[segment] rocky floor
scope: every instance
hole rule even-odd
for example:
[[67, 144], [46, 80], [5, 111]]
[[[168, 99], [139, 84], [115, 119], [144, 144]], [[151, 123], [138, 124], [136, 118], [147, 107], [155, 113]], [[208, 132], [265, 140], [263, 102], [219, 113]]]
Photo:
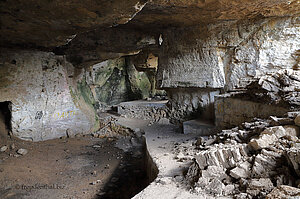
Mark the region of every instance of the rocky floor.
[[[116, 140], [108, 138], [102, 139], [88, 136], [86, 137], [58, 139], [35, 143], [22, 141], [15, 139], [0, 140], [0, 144], [2, 151], [0, 154], [0, 198], [7, 199], [17, 199], [66, 198], [70, 199], [81, 198], [130, 198], [148, 185], [148, 180], [145, 169], [145, 161], [143, 153], [145, 153], [144, 145], [137, 147], [129, 146], [130, 149], [125, 152], [115, 146]], [[132, 157], [132, 150], [140, 154]]]

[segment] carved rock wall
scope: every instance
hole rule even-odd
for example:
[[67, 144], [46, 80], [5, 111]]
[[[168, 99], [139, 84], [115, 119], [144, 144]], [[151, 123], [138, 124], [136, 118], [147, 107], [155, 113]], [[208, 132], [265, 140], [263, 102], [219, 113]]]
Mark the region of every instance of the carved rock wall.
[[[170, 96], [172, 96], [176, 88], [196, 88], [203, 89], [197, 94], [200, 96], [207, 96], [202, 94], [207, 88], [207, 95], [209, 95], [211, 89], [222, 89], [229, 91], [245, 86], [255, 78], [271, 72], [286, 68], [299, 68], [299, 62], [300, 38], [300, 17], [285, 17], [283, 18], [270, 18], [255, 20], [232, 21], [208, 25], [209, 26], [193, 27], [167, 30], [163, 35], [163, 41], [159, 58], [159, 64], [157, 78], [158, 87], [167, 89], [172, 87]], [[181, 106], [184, 101], [189, 101], [190, 97], [195, 91], [186, 94], [179, 92], [182, 96], [176, 98], [172, 97], [170, 102], [171, 110], [175, 111], [174, 116], [186, 109], [178, 109], [187, 105]], [[193, 107], [191, 101], [188, 107]], [[205, 101], [205, 97], [198, 100]], [[213, 98], [209, 102], [214, 103]]]
[[71, 133], [88, 133], [98, 129], [97, 116], [96, 116], [93, 109], [93, 105], [88, 101], [87, 93], [81, 85], [82, 71], [74, 68], [70, 63], [66, 62], [63, 56], [57, 56], [52, 53], [37, 51], [13, 50], [1, 49], [0, 64], [0, 101], [10, 101], [12, 104], [11, 111], [12, 119], [11, 117], [12, 134], [22, 139], [26, 140], [37, 141], [51, 139], [66, 135], [67, 130]]

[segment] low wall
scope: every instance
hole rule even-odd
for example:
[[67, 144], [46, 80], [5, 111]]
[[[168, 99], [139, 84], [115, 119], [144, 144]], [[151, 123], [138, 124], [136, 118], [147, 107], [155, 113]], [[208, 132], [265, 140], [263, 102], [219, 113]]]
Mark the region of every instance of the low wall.
[[256, 117], [259, 118], [267, 118], [272, 115], [273, 116], [283, 116], [288, 110], [288, 109], [274, 105], [270, 105], [251, 101], [235, 98], [233, 98], [233, 94], [225, 94], [221, 95], [215, 96], [215, 124], [217, 127], [228, 128], [239, 125], [244, 122], [248, 122], [252, 120]]

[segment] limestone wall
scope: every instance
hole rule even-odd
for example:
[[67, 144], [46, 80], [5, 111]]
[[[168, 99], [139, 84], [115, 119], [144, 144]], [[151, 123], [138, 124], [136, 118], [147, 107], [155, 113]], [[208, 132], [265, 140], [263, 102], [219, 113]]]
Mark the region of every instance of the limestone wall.
[[215, 96], [215, 124], [217, 127], [228, 128], [240, 125], [244, 122], [251, 122], [255, 118], [263, 118], [267, 119], [270, 116], [282, 116], [289, 110], [280, 106], [272, 105], [240, 99], [236, 98], [232, 98], [232, 94], [226, 94], [224, 95]]
[[[230, 21], [195, 27], [167, 29], [163, 34], [163, 41], [161, 47], [157, 77], [157, 84], [159, 88], [163, 88], [167, 90], [170, 97], [172, 109], [171, 120], [177, 120], [184, 115], [191, 115], [197, 112], [198, 107], [194, 108], [194, 104], [200, 104], [200, 109], [202, 101], [206, 101], [211, 89], [220, 89], [225, 91], [229, 91], [246, 86], [254, 78], [259, 77], [267, 73], [274, 72], [280, 69], [299, 67], [300, 33], [300, 17], [283, 17], [281, 18], [268, 18], [256, 20]], [[193, 92], [181, 92], [180, 88], [189, 88], [194, 89]], [[192, 101], [191, 95], [199, 96]], [[210, 103], [215, 102], [212, 96]], [[198, 91], [194, 90], [199, 87]]]
[[174, 123], [182, 122], [194, 118], [201, 118], [209, 120], [214, 118], [214, 96], [220, 94], [219, 90], [192, 89], [193, 88], [180, 89], [176, 89], [168, 89], [167, 91], [169, 100], [168, 104], [170, 121]]
[[82, 71], [74, 69], [72, 65], [65, 61], [64, 57], [60, 56], [56, 56], [52, 53], [36, 51], [15, 50], [1, 49], [0, 64], [0, 102], [5, 101], [12, 101], [12, 108], [11, 112], [12, 116], [12, 134], [22, 139], [36, 141], [50, 139], [66, 135], [67, 128], [70, 133], [87, 133], [97, 129], [97, 121], [92, 105], [84, 98], [85, 92], [77, 84], [82, 77]]
[[231, 90], [237, 87], [244, 86], [245, 80], [273, 71], [284, 68], [293, 68], [297, 64], [297, 58], [300, 47], [300, 17], [271, 18], [256, 20], [232, 21], [204, 26], [176, 29], [168, 29], [163, 35], [163, 42], [159, 59], [158, 76], [157, 74], [158, 87], [163, 88], [192, 87], [203, 88], [224, 88]]

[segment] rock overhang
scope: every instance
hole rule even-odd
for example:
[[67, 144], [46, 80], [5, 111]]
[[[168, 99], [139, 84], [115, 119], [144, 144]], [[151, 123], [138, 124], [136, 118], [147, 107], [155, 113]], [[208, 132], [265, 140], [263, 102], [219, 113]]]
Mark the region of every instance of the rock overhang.
[[12, 46], [16, 45], [27, 46], [53, 48], [59, 46], [65, 45], [79, 34], [91, 31], [97, 29], [102, 29], [116, 26], [127, 23], [128, 27], [146, 30], [149, 32], [158, 32], [169, 27], [173, 27], [192, 26], [202, 24], [214, 23], [224, 21], [246, 19], [260, 17], [271, 17], [294, 16], [299, 15], [300, 11], [300, 4], [299, 0], [257, 0], [253, 1], [245, 0], [207, 0], [197, 1], [177, 0], [173, 1], [157, 0], [132, 0], [126, 1], [122, 0], [105, 1], [101, 0], [95, 1], [91, 1], [67, 0], [63, 2], [41, 0], [35, 1], [0, 1], [0, 7], [1, 17], [0, 42], [1, 46]]

